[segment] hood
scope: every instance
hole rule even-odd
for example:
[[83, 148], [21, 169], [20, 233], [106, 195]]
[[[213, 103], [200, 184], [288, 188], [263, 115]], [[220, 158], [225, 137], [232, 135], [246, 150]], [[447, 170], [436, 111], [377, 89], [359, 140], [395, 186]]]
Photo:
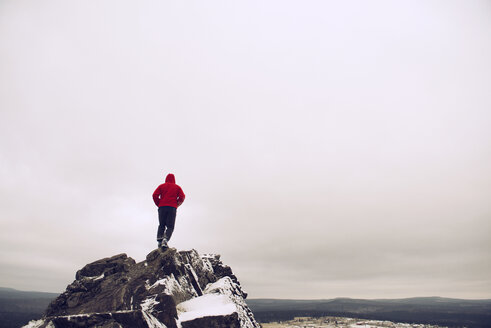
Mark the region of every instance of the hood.
[[175, 183], [175, 179], [174, 175], [170, 173], [171, 174], [168, 174], [165, 180], [166, 183]]

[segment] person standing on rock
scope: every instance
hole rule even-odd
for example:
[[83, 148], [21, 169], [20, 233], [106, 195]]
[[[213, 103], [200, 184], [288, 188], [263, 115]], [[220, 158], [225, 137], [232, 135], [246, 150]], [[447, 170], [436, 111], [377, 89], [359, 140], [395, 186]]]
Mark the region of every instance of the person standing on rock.
[[177, 208], [184, 202], [185, 196], [180, 186], [175, 183], [175, 178], [173, 174], [169, 173], [166, 178], [164, 184], [159, 185], [153, 194], [153, 199], [158, 208], [159, 224], [157, 234], [158, 247], [164, 248], [164, 249], [168, 247], [168, 242], [170, 239], [174, 230]]

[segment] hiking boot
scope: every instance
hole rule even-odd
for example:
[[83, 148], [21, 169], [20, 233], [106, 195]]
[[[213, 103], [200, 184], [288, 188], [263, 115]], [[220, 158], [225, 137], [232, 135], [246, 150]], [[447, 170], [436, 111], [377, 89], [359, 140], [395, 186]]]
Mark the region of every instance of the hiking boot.
[[168, 243], [166, 239], [164, 238], [161, 242], [161, 246], [159, 247], [164, 248], [168, 248]]

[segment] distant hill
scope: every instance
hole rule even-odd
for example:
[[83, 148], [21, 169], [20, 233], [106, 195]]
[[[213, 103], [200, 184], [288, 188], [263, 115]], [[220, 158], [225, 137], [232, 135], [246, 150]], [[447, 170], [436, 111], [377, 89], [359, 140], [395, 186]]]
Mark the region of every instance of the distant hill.
[[26, 324], [31, 320], [40, 318], [52, 300], [56, 298], [59, 294], [53, 293], [21, 291], [9, 288], [0, 287], [0, 328], [17, 328]]
[[361, 318], [399, 322], [433, 324], [452, 327], [461, 327], [478, 328], [491, 327], [491, 300], [467, 300], [436, 297], [424, 297], [420, 298], [394, 299], [363, 300], [359, 299], [340, 298], [327, 300], [290, 300], [268, 299], [251, 299], [247, 301], [250, 308], [259, 322], [267, 322], [285, 320], [289, 320], [297, 316], [309, 316], [313, 317], [328, 316], [337, 316]]

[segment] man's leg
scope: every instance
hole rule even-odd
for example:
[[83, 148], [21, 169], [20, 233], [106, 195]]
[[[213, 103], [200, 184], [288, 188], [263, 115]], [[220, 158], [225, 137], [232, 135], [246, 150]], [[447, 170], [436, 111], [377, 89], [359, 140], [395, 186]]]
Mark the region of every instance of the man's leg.
[[166, 218], [166, 222], [165, 239], [167, 241], [169, 241], [173, 233], [175, 224], [176, 214], [176, 208], [170, 207], [168, 209], [168, 214]]
[[160, 247], [162, 242], [163, 237], [166, 224], [166, 213], [164, 207], [159, 207], [158, 210], [159, 224], [157, 233], [157, 237], [158, 247]]

